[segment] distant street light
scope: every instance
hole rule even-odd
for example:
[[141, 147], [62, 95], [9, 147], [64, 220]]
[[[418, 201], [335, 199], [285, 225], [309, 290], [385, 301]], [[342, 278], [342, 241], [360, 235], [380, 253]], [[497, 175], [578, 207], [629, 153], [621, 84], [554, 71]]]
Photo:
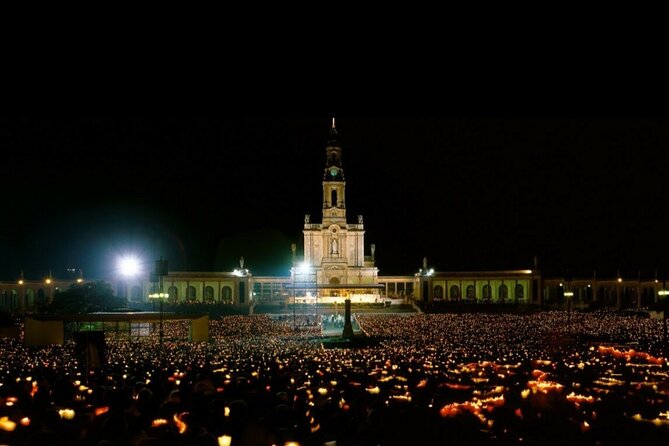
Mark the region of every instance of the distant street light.
[[156, 260], [156, 268], [153, 275], [157, 280], [157, 292], [155, 293], [149, 294], [149, 299], [157, 299], [160, 306], [160, 322], [158, 335], [160, 340], [160, 346], [163, 347], [163, 303], [170, 295], [167, 293], [163, 293], [163, 276], [167, 276], [167, 260], [164, 260], [161, 256], [160, 260]]
[[571, 319], [572, 303], [572, 299], [574, 295], [574, 291], [566, 291], [565, 290], [564, 295], [567, 299], [568, 320], [568, 331], [571, 335]]
[[161, 347], [163, 343], [163, 303], [165, 298], [166, 300], [169, 296], [169, 294], [160, 292], [158, 293], [153, 293], [148, 296], [151, 299], [157, 299], [159, 302], [159, 338]]
[[[302, 282], [302, 287], [305, 291], [305, 295], [303, 298], [303, 311], [306, 315], [307, 282], [310, 282], [310, 276], [312, 273], [312, 266], [307, 262], [302, 262], [296, 266], [291, 268], [291, 276], [293, 295], [293, 325], [294, 331], [297, 331], [296, 318], [296, 301], [297, 293], [296, 289], [299, 283]], [[296, 277], [298, 274], [302, 276], [302, 280], [298, 277]]]

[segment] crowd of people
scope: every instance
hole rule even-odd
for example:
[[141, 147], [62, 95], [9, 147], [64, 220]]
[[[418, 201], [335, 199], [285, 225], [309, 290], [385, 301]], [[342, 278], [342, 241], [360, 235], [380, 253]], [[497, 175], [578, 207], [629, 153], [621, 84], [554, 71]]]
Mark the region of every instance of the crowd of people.
[[529, 315], [445, 314], [359, 314], [356, 319], [365, 335], [379, 342], [358, 348], [324, 349], [313, 317], [324, 319], [331, 315], [299, 315], [285, 319], [266, 316], [229, 316], [210, 321], [210, 343], [189, 342], [187, 322], [165, 322], [165, 340], [161, 345], [155, 334], [136, 342], [107, 338], [102, 367], [88, 367], [71, 340], [62, 346], [25, 347], [20, 339], [0, 339], [0, 445], [246, 445], [545, 444], [614, 444], [643, 437], [646, 444], [663, 443], [669, 434], [669, 372], [662, 321], [605, 313], [571, 313], [556, 311]]

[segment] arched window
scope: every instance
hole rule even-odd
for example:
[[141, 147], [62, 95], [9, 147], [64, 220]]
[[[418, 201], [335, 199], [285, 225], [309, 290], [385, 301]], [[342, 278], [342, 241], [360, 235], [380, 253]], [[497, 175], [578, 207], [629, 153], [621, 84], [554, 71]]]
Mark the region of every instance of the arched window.
[[134, 301], [140, 301], [141, 299], [141, 288], [138, 286], [133, 286], [131, 289], [131, 300]]
[[459, 286], [455, 285], [452, 285], [450, 289], [450, 296], [451, 300], [459, 300], [461, 296], [460, 295], [460, 290]]
[[196, 290], [194, 286], [188, 286], [187, 291], [187, 302], [193, 302], [197, 301], [197, 294]]
[[34, 307], [35, 303], [35, 293], [33, 289], [26, 289], [25, 295], [27, 308], [31, 309]]
[[331, 205], [332, 207], [336, 207], [337, 205], [337, 191], [333, 189], [331, 192]]
[[443, 287], [440, 285], [436, 285], [434, 288], [433, 292], [433, 296], [435, 300], [442, 300], [443, 298]]
[[204, 289], [204, 301], [207, 303], [213, 303], [214, 301], [214, 291], [213, 287], [207, 285]]
[[522, 284], [517, 284], [515, 288], [515, 298], [518, 299], [523, 299], [524, 297], [524, 288]]
[[469, 300], [475, 300], [476, 298], [475, 289], [473, 285], [468, 285], [466, 291], [466, 298]]
[[168, 288], [168, 292], [169, 298], [168, 296], [168, 301], [172, 303], [177, 303], [179, 298], [179, 296], [178, 289], [174, 286], [172, 286]]
[[508, 298], [508, 288], [505, 284], [501, 284], [499, 287], [498, 291], [499, 301], [502, 302], [506, 301]]
[[223, 286], [222, 289], [223, 302], [227, 304], [231, 304], [232, 302], [232, 291], [231, 287], [227, 286]]
[[483, 286], [482, 292], [483, 296], [482, 295], [483, 300], [488, 301], [492, 300], [491, 299], [491, 287], [487, 284]]

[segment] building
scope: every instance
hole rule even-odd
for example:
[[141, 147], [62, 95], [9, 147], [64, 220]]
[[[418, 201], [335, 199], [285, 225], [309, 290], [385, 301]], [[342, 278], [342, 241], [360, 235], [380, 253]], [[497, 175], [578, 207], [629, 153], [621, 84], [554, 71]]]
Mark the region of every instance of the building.
[[348, 223], [346, 204], [346, 182], [342, 159], [342, 153], [334, 120], [326, 148], [326, 160], [322, 183], [322, 218], [320, 223], [311, 221], [310, 215], [305, 215], [303, 232], [304, 236], [304, 250], [302, 263], [296, 264], [295, 245], [293, 245], [293, 267], [290, 272], [294, 290], [301, 290], [300, 284], [304, 283], [309, 289], [305, 293], [317, 293], [312, 297], [324, 302], [341, 301], [345, 297], [360, 302], [378, 301], [380, 297], [379, 291], [381, 287], [378, 283], [378, 270], [375, 266], [374, 255], [374, 245], [370, 246], [371, 256], [365, 256], [364, 229], [363, 215], [358, 215], [356, 223]]
[[[325, 149], [325, 161], [322, 177], [322, 214], [320, 222], [313, 221], [310, 215], [304, 215], [304, 252], [298, 255], [296, 245], [292, 245], [292, 267], [288, 276], [254, 276], [252, 271], [246, 269], [242, 258], [238, 269], [230, 272], [213, 272], [169, 271], [161, 276], [160, 285], [146, 277], [123, 281], [110, 281], [117, 295], [128, 298], [130, 305], [146, 303], [149, 295], [159, 290], [168, 294], [167, 302], [231, 305], [245, 307], [257, 304], [322, 303], [341, 303], [347, 297], [354, 302], [381, 302], [404, 303], [419, 302], [425, 306], [440, 302], [495, 303], [525, 303], [562, 308], [571, 305], [584, 307], [596, 302], [611, 308], [632, 308], [657, 303], [659, 296], [668, 294], [664, 283], [659, 283], [657, 279], [591, 278], [566, 280], [562, 278], [543, 279], [536, 261], [531, 269], [462, 272], [442, 272], [429, 268], [426, 258], [418, 272], [402, 276], [380, 276], [375, 263], [375, 245], [369, 245], [369, 254], [365, 250], [365, 228], [362, 214], [349, 223], [346, 202], [346, 179], [341, 147], [334, 118]], [[0, 283], [0, 309], [21, 313], [33, 309], [38, 302], [51, 300], [56, 292], [84, 279], [80, 277], [67, 279], [23, 280]]]

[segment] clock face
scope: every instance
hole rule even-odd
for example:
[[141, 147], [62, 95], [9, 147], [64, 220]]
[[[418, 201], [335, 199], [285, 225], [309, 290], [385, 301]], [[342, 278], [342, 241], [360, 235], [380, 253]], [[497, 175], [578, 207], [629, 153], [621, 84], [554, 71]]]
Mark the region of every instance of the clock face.
[[337, 176], [337, 169], [335, 168], [331, 168], [330, 171], [330, 175], [333, 177]]

